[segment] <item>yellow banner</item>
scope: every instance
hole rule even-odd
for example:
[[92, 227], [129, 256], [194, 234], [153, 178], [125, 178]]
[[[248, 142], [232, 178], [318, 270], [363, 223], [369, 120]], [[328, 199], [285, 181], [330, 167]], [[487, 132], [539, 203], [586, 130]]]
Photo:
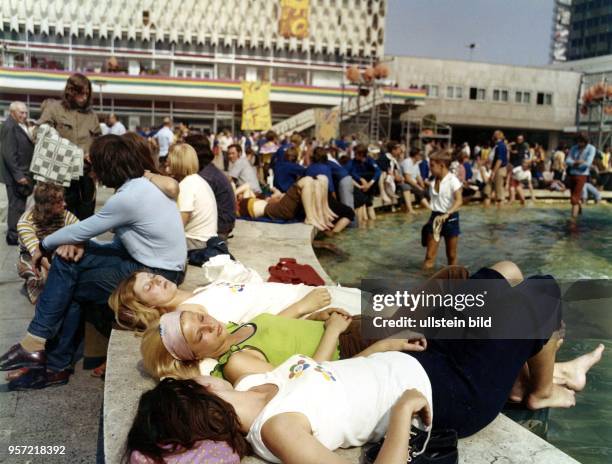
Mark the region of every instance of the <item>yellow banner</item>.
[[310, 0], [280, 0], [281, 8], [281, 15], [279, 23], [279, 34], [285, 38], [295, 37], [301, 40], [309, 36], [309, 18]]
[[270, 82], [262, 82], [258, 81], [254, 82], [242, 81], [241, 86], [243, 97], [242, 108], [243, 106], [241, 128], [243, 131], [256, 130], [268, 130], [272, 127], [271, 114], [271, 110], [269, 98], [271, 87]]
[[337, 138], [339, 133], [339, 122], [340, 116], [338, 110], [315, 109], [315, 139], [326, 144], [331, 140]]

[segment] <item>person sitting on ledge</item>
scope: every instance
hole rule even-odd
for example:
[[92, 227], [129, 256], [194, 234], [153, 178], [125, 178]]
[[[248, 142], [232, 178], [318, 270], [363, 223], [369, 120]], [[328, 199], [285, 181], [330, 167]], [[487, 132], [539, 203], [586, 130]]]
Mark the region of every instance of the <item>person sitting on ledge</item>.
[[[166, 412], [180, 407], [190, 423], [192, 414], [202, 414], [201, 421], [219, 416], [230, 418], [222, 427], [205, 436], [197, 429], [183, 442], [173, 441], [174, 446], [188, 448], [196, 441], [206, 439], [225, 441], [242, 457], [250, 451], [247, 442], [260, 457], [272, 462], [295, 462], [295, 455], [300, 457], [299, 462], [346, 463], [344, 459], [332, 453], [335, 449], [357, 446], [386, 437], [375, 463], [406, 463], [411, 425], [429, 433], [433, 429], [454, 429], [460, 438], [475, 434], [492, 422], [502, 409], [523, 366], [529, 365], [530, 384], [524, 400], [530, 409], [575, 406], [575, 392], [568, 380], [583, 379], [589, 368], [601, 358], [603, 346], [574, 361], [573, 370], [564, 385], [557, 384], [554, 375], [554, 362], [559, 343], [559, 333], [555, 331], [546, 339], [488, 339], [436, 340], [425, 351], [406, 353], [391, 351], [360, 356], [355, 359], [324, 362], [297, 353], [275, 368], [262, 361], [260, 374], [236, 373], [235, 389], [227, 382], [211, 376], [204, 376], [191, 380], [164, 379], [156, 388], [142, 395], [136, 418], [128, 435], [126, 457], [137, 451], [155, 459], [161, 459], [167, 451], [158, 444], [178, 436]], [[548, 289], [560, 296], [559, 287], [552, 277], [538, 276], [539, 284], [532, 287], [533, 279], [522, 280], [522, 274], [514, 264], [506, 262], [478, 271], [471, 279], [505, 279], [509, 295], [516, 291], [530, 296], [540, 311], [560, 322], [560, 305], [541, 298], [538, 291], [544, 279]], [[171, 317], [168, 321], [162, 320], [161, 335], [176, 359], [189, 353], [186, 339], [194, 334], [182, 332], [176, 324], [180, 317]], [[153, 421], [165, 425], [153, 431], [146, 425]], [[417, 412], [421, 420], [411, 421]], [[583, 385], [572, 385], [580, 390]]]
[[168, 173], [179, 182], [180, 191], [177, 202], [185, 230], [188, 250], [201, 249], [205, 248], [209, 239], [217, 236], [217, 206], [214, 193], [206, 180], [198, 174], [198, 161], [196, 152], [191, 146], [185, 143], [178, 143], [170, 146], [167, 162]]
[[[14, 390], [40, 388], [67, 383], [72, 370], [72, 364], [78, 343], [76, 339], [81, 317], [81, 304], [106, 305], [109, 296], [120, 281], [137, 269], [146, 268], [176, 283], [182, 282], [187, 252], [182, 223], [175, 203], [156, 186], [159, 175], [145, 172], [146, 164], [136, 146], [115, 135], [107, 135], [94, 140], [90, 152], [93, 170], [101, 183], [108, 187], [116, 189], [115, 193], [95, 215], [79, 223], [62, 228], [42, 240], [32, 258], [32, 265], [38, 269], [44, 257], [52, 261], [46, 284], [36, 306], [35, 313], [24, 338], [0, 357], [0, 370], [5, 371], [20, 369], [18, 377], [11, 379], [7, 388]], [[91, 239], [112, 230], [116, 233], [112, 242], [102, 243]]]
[[254, 219], [264, 217], [271, 219], [289, 221], [305, 216], [304, 223], [312, 226], [321, 231], [333, 231], [338, 227], [346, 227], [344, 223], [333, 224], [339, 218], [330, 208], [327, 200], [328, 182], [326, 177], [322, 175], [314, 179], [310, 177], [303, 177], [293, 184], [285, 194], [275, 195], [266, 199], [255, 198], [251, 192], [243, 185], [237, 189], [237, 217], [249, 217]]
[[27, 296], [32, 305], [36, 303], [45, 283], [50, 266], [50, 261], [45, 258], [41, 261], [41, 270], [36, 269], [32, 263], [32, 257], [38, 249], [40, 240], [65, 226], [77, 223], [79, 219], [66, 209], [64, 197], [64, 187], [39, 181], [34, 189], [34, 206], [22, 215], [17, 224], [17, 230], [19, 237], [20, 253], [17, 265], [19, 276], [25, 279], [24, 287]]

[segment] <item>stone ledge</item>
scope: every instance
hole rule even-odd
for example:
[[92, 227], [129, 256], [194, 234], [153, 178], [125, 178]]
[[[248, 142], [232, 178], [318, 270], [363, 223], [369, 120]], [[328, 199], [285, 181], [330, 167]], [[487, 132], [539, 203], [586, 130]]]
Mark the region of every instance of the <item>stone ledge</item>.
[[[153, 387], [156, 383], [145, 374], [140, 366], [139, 338], [131, 332], [113, 330], [109, 344], [104, 399], [104, 440], [105, 462], [109, 464], [120, 464], [125, 441], [142, 392]], [[325, 281], [331, 284], [331, 280], [319, 263], [310, 244], [314, 229], [303, 224], [291, 224], [283, 225], [246, 221], [237, 221], [234, 236], [229, 243], [232, 254], [247, 266], [256, 269], [265, 279], [268, 275], [267, 268], [283, 257], [292, 257], [303, 263], [312, 265]], [[500, 413], [493, 423], [477, 434], [459, 442], [460, 464], [487, 464], [495, 462], [503, 462], [507, 464], [524, 464], [535, 463], [577, 464], [575, 460]], [[199, 281], [198, 268], [189, 266], [184, 287], [195, 288]], [[352, 463], [359, 463], [359, 448], [337, 451]], [[259, 464], [263, 461], [255, 457], [248, 457], [242, 461], [246, 464]]]

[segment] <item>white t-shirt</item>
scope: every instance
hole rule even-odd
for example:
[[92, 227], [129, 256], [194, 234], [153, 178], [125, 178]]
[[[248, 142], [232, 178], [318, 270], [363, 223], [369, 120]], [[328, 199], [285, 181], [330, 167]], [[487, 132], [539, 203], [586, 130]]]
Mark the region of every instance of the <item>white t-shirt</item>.
[[174, 141], [174, 135], [171, 129], [165, 126], [164, 126], [155, 134], [154, 138], [156, 138], [158, 142], [159, 146], [159, 156], [164, 157], [168, 155], [169, 147]]
[[195, 239], [200, 241], [205, 242], [210, 238], [217, 235], [217, 205], [214, 193], [207, 181], [197, 174], [193, 174], [184, 178], [179, 184], [180, 189], [177, 203], [180, 212], [191, 212], [191, 217], [189, 221], [185, 226], [185, 234], [187, 238]]
[[454, 193], [462, 189], [462, 183], [457, 177], [457, 176], [449, 172], [440, 182], [439, 187], [439, 191], [435, 191], [435, 181], [431, 182], [430, 189], [430, 196], [431, 200], [430, 202], [432, 211], [446, 213], [452, 206], [454, 202]]
[[[303, 355], [294, 355], [271, 372], [251, 375], [242, 379], [235, 387], [237, 391], [245, 391], [256, 386], [270, 383], [278, 386], [278, 391], [255, 419], [246, 438], [259, 456], [268, 461], [277, 463], [281, 461], [267, 449], [261, 436], [262, 427], [271, 418], [279, 414], [293, 412], [303, 414], [308, 420], [313, 434], [321, 444], [330, 450], [359, 446], [371, 441], [378, 441], [384, 436], [389, 426], [390, 412], [397, 399], [408, 389], [415, 389], [424, 395], [433, 411], [431, 385], [426, 372], [418, 361], [408, 354], [397, 352], [384, 352], [362, 357], [330, 362], [317, 362]], [[413, 418], [412, 424], [422, 430], [427, 429], [419, 418]]]
[[125, 126], [119, 121], [117, 121], [114, 125], [109, 128], [109, 133], [111, 134], [120, 136], [125, 134], [127, 132]]
[[408, 157], [401, 162], [401, 167], [403, 174], [409, 174], [413, 180], [417, 181], [416, 180], [421, 177], [419, 166], [420, 162], [415, 163], [413, 159]]
[[[479, 168], [475, 168], [473, 171], [473, 177], [474, 181], [485, 183], [489, 181], [492, 172], [490, 168], [485, 167]], [[484, 177], [483, 174], [483, 170], [484, 172]]]
[[[195, 290], [193, 296], [184, 302], [185, 305], [193, 304], [203, 306], [210, 315], [222, 323], [234, 322], [239, 324], [248, 322], [258, 315], [266, 313], [275, 315], [301, 299], [317, 287], [308, 286], [301, 284], [297, 285], [269, 282], [237, 284], [225, 282], [220, 282]], [[331, 307], [341, 307], [352, 315], [359, 315], [361, 311], [361, 293], [359, 289], [347, 287], [327, 286], [331, 296]]]
[[523, 170], [522, 166], [518, 166], [513, 169], [512, 173], [513, 177], [516, 181], [523, 182], [527, 182], [531, 181], [532, 177], [531, 172], [530, 170]]

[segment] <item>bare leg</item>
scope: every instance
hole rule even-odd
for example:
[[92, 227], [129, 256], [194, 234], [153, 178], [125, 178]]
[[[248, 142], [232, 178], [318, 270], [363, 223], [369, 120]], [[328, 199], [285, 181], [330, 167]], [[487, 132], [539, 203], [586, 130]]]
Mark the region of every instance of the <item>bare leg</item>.
[[447, 257], [448, 265], [456, 265], [458, 259], [457, 254], [458, 236], [453, 236], [455, 237], [445, 238], [446, 253]]
[[604, 344], [599, 344], [596, 349], [588, 353], [578, 357], [570, 361], [557, 363], [554, 366], [554, 382], [560, 385], [563, 385], [572, 390], [577, 391], [582, 391], [586, 384], [586, 373], [597, 363], [601, 360], [604, 349]]
[[528, 360], [529, 371], [530, 375], [530, 391], [526, 399], [526, 404], [528, 408], [533, 410], [551, 407], [559, 407], [568, 408], [575, 405], [575, 392], [563, 386], [557, 385], [553, 383], [554, 364], [557, 348], [558, 334], [554, 333], [550, 339], [540, 352]]
[[333, 233], [337, 234], [341, 232], [350, 224], [350, 220], [347, 218], [343, 217], [338, 220], [333, 229]]
[[502, 261], [497, 263], [490, 267], [490, 268], [498, 272], [509, 282], [511, 286], [516, 286], [525, 279], [520, 269], [516, 264], [511, 261]]
[[525, 200], [524, 189], [520, 185], [516, 188], [516, 192], [517, 194], [521, 205], [525, 205]]
[[306, 216], [305, 223], [313, 226], [321, 231], [327, 230], [327, 227], [322, 224], [319, 220], [315, 205], [314, 179], [310, 177], [304, 177], [298, 181], [298, 185], [300, 188], [300, 193], [302, 202]]
[[433, 235], [430, 233], [427, 239], [427, 245], [426, 256], [423, 265], [423, 270], [429, 270], [433, 268], [435, 264], [437, 254], [439, 245], [439, 242], [437, 242], [433, 239]]
[[376, 215], [375, 210], [373, 206], [369, 206], [368, 208], [367, 206], [367, 215], [369, 220], [372, 221], [376, 220]]
[[362, 227], [367, 223], [367, 216], [366, 207], [362, 206], [358, 208], [357, 207], [356, 212], [359, 226]]
[[328, 178], [323, 175], [319, 175], [315, 180], [315, 184], [318, 184], [318, 188], [320, 189], [323, 196], [323, 200], [322, 204], [325, 217], [328, 217], [330, 221], [337, 219], [338, 217], [329, 206], [328, 195], [329, 197], [329, 189]]
[[403, 192], [404, 203], [405, 202], [408, 215], [409, 214], [415, 214], [415, 212], [412, 205], [412, 196], [411, 191], [407, 190]]
[[384, 205], [393, 203], [392, 202], [385, 189], [385, 180], [388, 174], [386, 172], [382, 172], [380, 176], [378, 182], [380, 193], [381, 199]]

